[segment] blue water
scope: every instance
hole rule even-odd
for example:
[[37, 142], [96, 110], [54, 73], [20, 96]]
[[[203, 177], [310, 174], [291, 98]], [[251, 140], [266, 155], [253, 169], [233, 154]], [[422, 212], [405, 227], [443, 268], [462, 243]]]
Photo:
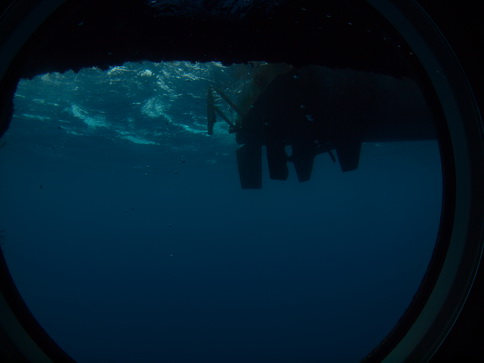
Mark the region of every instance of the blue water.
[[240, 190], [235, 157], [236, 143], [223, 123], [217, 123], [214, 136], [206, 136], [206, 88], [216, 80], [234, 99], [250, 77], [250, 66], [226, 68], [217, 63], [193, 64], [192, 63], [130, 64], [104, 71], [90, 68], [79, 73], [49, 74], [21, 82], [17, 91], [15, 115], [0, 153], [0, 218], [5, 237], [3, 249], [14, 280], [27, 304], [42, 326], [78, 362], [272, 362], [353, 362], [363, 358], [394, 326], [417, 290], [431, 256], [439, 224], [441, 201], [441, 171], [437, 142], [423, 141], [363, 144], [359, 170], [342, 173], [326, 154], [317, 157], [312, 180], [298, 184], [292, 169], [288, 182], [270, 181], [264, 164], [264, 185], [262, 190]]

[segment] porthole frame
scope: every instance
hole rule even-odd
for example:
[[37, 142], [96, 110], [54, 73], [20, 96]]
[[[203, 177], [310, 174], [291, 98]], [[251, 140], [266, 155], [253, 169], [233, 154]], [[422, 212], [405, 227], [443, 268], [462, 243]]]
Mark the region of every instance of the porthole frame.
[[[429, 361], [448, 335], [466, 304], [482, 259], [484, 220], [484, 193], [479, 189], [483, 181], [484, 149], [481, 117], [474, 93], [456, 56], [438, 28], [415, 0], [366, 0], [369, 4], [389, 22], [402, 36], [413, 50], [426, 72], [434, 90], [442, 111], [448, 131], [448, 140], [440, 144], [443, 153], [445, 186], [444, 207], [438, 243], [444, 250], [434, 255], [434, 267], [429, 267], [429, 275], [425, 283], [425, 291], [421, 291], [393, 331], [365, 360], [370, 361]], [[25, 359], [31, 361], [68, 361], [72, 360], [45, 332], [36, 321], [21, 298], [9, 273], [3, 256], [0, 251], [0, 357], [12, 360]], [[17, 0], [5, 5], [0, 16], [0, 82], [8, 85], [10, 75], [14, 72], [12, 65], [22, 46], [51, 13], [67, 0]]]

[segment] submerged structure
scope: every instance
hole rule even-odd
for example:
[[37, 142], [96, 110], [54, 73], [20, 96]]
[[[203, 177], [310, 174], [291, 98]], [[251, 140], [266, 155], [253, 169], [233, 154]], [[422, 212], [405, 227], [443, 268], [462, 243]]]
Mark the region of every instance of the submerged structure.
[[[229, 131], [236, 134], [237, 143], [242, 145], [237, 151], [237, 160], [241, 186], [244, 190], [262, 188], [262, 148], [265, 147], [270, 179], [287, 180], [289, 173], [288, 164], [292, 162], [299, 182], [308, 181], [311, 177], [315, 157], [326, 152], [334, 162], [338, 161], [343, 172], [358, 169], [362, 142], [406, 141], [436, 139], [432, 115], [416, 82], [373, 73], [353, 70], [332, 70], [319, 66], [292, 67], [288, 65], [272, 64], [259, 64], [261, 71], [255, 72], [256, 78], [240, 96], [241, 106], [236, 105], [221, 89], [208, 88], [208, 132], [212, 135], [217, 116], [229, 124]], [[220, 96], [221, 101], [226, 102], [235, 112], [237, 120], [232, 120], [215, 104], [214, 94]]]

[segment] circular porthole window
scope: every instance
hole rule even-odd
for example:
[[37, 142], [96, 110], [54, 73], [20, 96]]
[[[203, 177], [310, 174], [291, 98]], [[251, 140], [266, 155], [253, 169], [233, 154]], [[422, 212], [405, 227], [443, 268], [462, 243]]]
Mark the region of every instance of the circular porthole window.
[[477, 270], [482, 246], [478, 186], [483, 176], [475, 168], [483, 158], [478, 112], [465, 77], [444, 40], [416, 4], [373, 0], [366, 3], [331, 1], [318, 4], [288, 1], [191, 2], [159, 0], [120, 4], [114, 1], [40, 2], [34, 7], [18, 1], [2, 9], [0, 48], [1, 101], [0, 140], [0, 241], [2, 245], [0, 352], [8, 359], [99, 361], [304, 361], [429, 361], [449, 332], [464, 305]]

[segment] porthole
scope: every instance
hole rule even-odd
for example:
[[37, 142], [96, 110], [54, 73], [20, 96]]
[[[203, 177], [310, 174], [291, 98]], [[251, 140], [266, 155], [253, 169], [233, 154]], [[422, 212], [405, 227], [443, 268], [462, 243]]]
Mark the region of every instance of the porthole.
[[[2, 322], [6, 356], [63, 360], [89, 361], [114, 359], [246, 361], [397, 360], [429, 360], [448, 334], [466, 300], [479, 263], [481, 244], [477, 186], [482, 176], [473, 168], [482, 156], [478, 114], [471, 91], [448, 46], [421, 10], [412, 4], [374, 0], [365, 5], [329, 1], [326, 5], [250, 2], [184, 6], [172, 1], [151, 1], [110, 8], [109, 4], [43, 4], [24, 12], [19, 1], [5, 11], [3, 25], [12, 35], [1, 40], [4, 94], [0, 158], [2, 173], [1, 239], [4, 258], [2, 311], [12, 319]], [[9, 99], [15, 87], [14, 110], [10, 123]], [[155, 33], [160, 23], [174, 34]], [[99, 14], [112, 11], [112, 18], [105, 21]], [[89, 9], [99, 7], [96, 17]]]

